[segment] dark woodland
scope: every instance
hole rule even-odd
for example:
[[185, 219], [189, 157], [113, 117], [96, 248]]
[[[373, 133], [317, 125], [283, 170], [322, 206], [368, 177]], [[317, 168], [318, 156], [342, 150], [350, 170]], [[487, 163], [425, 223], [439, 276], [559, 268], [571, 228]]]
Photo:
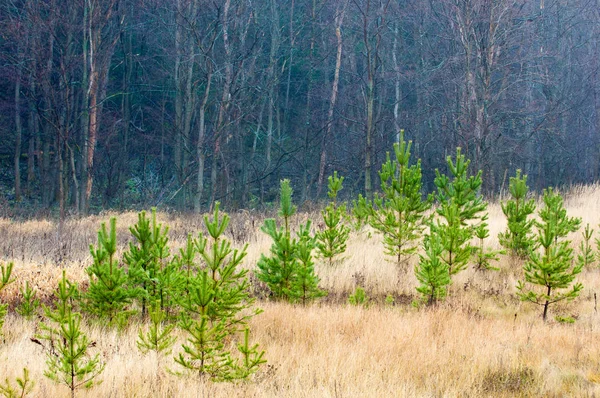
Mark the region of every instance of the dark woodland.
[[0, 206], [22, 209], [48, 210], [62, 216], [115, 209], [161, 206], [186, 211], [206, 211], [218, 200], [225, 209], [262, 208], [275, 202], [281, 178], [290, 178], [299, 204], [326, 198], [328, 176], [335, 171], [347, 178], [342, 200], [379, 191], [378, 170], [403, 128], [406, 138], [414, 141], [413, 155], [422, 159], [424, 190], [432, 191], [436, 168], [445, 169], [445, 157], [461, 147], [476, 169], [483, 169], [483, 192], [490, 197], [508, 189], [508, 179], [518, 168], [528, 175], [531, 189], [595, 182], [600, 170], [600, 76], [600, 0], [203, 0], [0, 0]]

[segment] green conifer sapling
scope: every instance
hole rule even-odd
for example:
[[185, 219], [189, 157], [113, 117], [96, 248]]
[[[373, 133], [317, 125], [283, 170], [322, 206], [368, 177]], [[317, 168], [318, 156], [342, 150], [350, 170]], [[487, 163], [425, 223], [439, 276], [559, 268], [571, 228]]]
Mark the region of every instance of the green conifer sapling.
[[[0, 264], [0, 292], [8, 285], [14, 281], [11, 278], [13, 267], [13, 263], [8, 263], [8, 265]], [[2, 330], [4, 323], [8, 310], [8, 304], [2, 304], [0, 301], [0, 336], [2, 336]]]
[[415, 268], [415, 275], [420, 284], [416, 289], [427, 302], [428, 305], [432, 305], [446, 297], [447, 291], [447, 287], [450, 283], [450, 276], [448, 264], [440, 258], [444, 249], [439, 235], [434, 233], [425, 237], [424, 242], [425, 254], [419, 255], [420, 259], [418, 264]]
[[[182, 346], [184, 351], [175, 358], [176, 362], [188, 370], [197, 372], [201, 376], [216, 380], [230, 380], [249, 377], [264, 361], [264, 352], [249, 344], [247, 320], [261, 310], [247, 311], [253, 302], [248, 293], [247, 270], [238, 270], [246, 254], [247, 245], [240, 251], [231, 247], [231, 243], [222, 236], [229, 223], [229, 215], [219, 213], [219, 206], [217, 202], [212, 219], [205, 216], [204, 220], [208, 233], [208, 237], [201, 235], [195, 242], [196, 249], [204, 264], [195, 275], [191, 275], [187, 285], [187, 297], [181, 299], [181, 306], [186, 310], [181, 315], [180, 327], [187, 333], [187, 341]], [[245, 342], [237, 347], [243, 359], [234, 359], [226, 342], [235, 338], [243, 329]]]
[[346, 205], [337, 205], [336, 201], [338, 193], [343, 187], [344, 177], [338, 177], [337, 172], [334, 172], [333, 176], [329, 176], [328, 181], [328, 186], [329, 190], [328, 195], [331, 200], [328, 206], [321, 212], [323, 217], [325, 228], [321, 231], [317, 233], [317, 241], [316, 245], [321, 257], [327, 260], [331, 267], [335, 257], [345, 252], [350, 229], [344, 222], [346, 214]]
[[112, 217], [110, 221], [110, 230], [105, 229], [107, 225], [103, 223], [98, 233], [98, 241], [97, 248], [90, 244], [90, 249], [93, 259], [93, 264], [85, 270], [90, 278], [89, 288], [84, 298], [84, 307], [89, 313], [101, 318], [105, 318], [112, 323], [117, 317], [125, 317], [130, 314], [128, 307], [137, 293], [128, 288], [128, 276], [116, 257], [117, 246], [116, 227], [116, 218]]
[[437, 188], [436, 198], [439, 203], [437, 212], [440, 217], [432, 227], [432, 233], [438, 234], [443, 247], [442, 258], [448, 266], [450, 277], [465, 269], [472, 253], [477, 249], [470, 244], [476, 229], [480, 224], [487, 206], [480, 192], [482, 183], [481, 170], [475, 175], [469, 175], [470, 162], [461, 152], [461, 148], [457, 148], [455, 162], [450, 155], [447, 159], [447, 164], [452, 178], [442, 174], [436, 169], [436, 176], [434, 182]]
[[425, 215], [426, 211], [430, 209], [433, 197], [429, 196], [425, 201], [422, 196], [422, 177], [420, 159], [415, 165], [410, 163], [412, 141], [406, 142], [402, 130], [399, 143], [394, 144], [393, 158], [387, 153], [386, 160], [379, 173], [383, 196], [375, 198], [372, 202], [360, 195], [355, 205], [355, 214], [364, 219], [377, 231], [383, 235], [383, 239], [387, 254], [395, 257], [398, 267], [402, 264], [404, 259], [416, 252], [418, 248], [418, 241], [429, 219]]
[[39, 325], [44, 333], [37, 337], [49, 344], [46, 346], [38, 340], [33, 341], [43, 345], [47, 352], [47, 369], [43, 374], [58, 384], [64, 384], [69, 388], [72, 398], [74, 398], [76, 390], [81, 387], [90, 388], [99, 383], [96, 378], [104, 370], [104, 365], [100, 360], [99, 353], [92, 357], [88, 353], [89, 348], [96, 344], [89, 341], [87, 335], [81, 330], [81, 314], [73, 310], [73, 303], [78, 295], [77, 287], [69, 281], [64, 273], [55, 293], [56, 299], [56, 305], [54, 309], [44, 306], [44, 311], [50, 322]]
[[527, 200], [528, 187], [527, 184], [527, 175], [521, 176], [521, 170], [516, 170], [516, 176], [510, 178], [509, 189], [512, 199], [500, 204], [502, 210], [507, 219], [508, 223], [507, 229], [504, 233], [500, 233], [498, 237], [501, 245], [511, 251], [512, 255], [524, 258], [528, 256], [529, 252], [533, 247], [534, 241], [532, 234], [533, 220], [529, 218], [534, 212], [536, 207], [534, 199]]
[[580, 252], [578, 255], [578, 263], [583, 265], [583, 269], [586, 269], [592, 265], [595, 261], [595, 254], [592, 248], [591, 241], [594, 231], [589, 224], [585, 224], [587, 225], [582, 233], [583, 240], [580, 245]]
[[20, 315], [27, 319], [30, 319], [37, 314], [38, 309], [40, 305], [36, 290], [32, 289], [28, 281], [26, 281], [25, 289], [21, 288], [20, 292], [22, 300], [16, 310]]
[[[579, 227], [581, 219], [568, 217], [561, 196], [550, 188], [544, 191], [544, 206], [539, 213], [541, 221], [536, 222], [537, 235], [535, 244], [538, 250], [532, 250], [524, 266], [525, 282], [519, 281], [517, 285], [518, 295], [521, 300], [531, 302], [543, 307], [543, 321], [547, 319], [548, 309], [551, 304], [564, 300], [573, 300], [578, 296], [583, 287], [581, 283], [573, 283], [575, 278], [582, 270], [584, 264], [573, 265], [573, 250], [570, 246], [570, 241], [565, 238], [569, 232], [575, 232]], [[526, 283], [535, 286], [529, 289]]]
[[16, 377], [16, 382], [17, 386], [14, 387], [8, 378], [6, 378], [4, 383], [0, 383], [0, 394], [6, 398], [22, 398], [26, 397], [30, 393], [31, 393], [35, 385], [35, 384], [29, 377], [29, 372], [27, 368], [23, 368], [23, 377]]

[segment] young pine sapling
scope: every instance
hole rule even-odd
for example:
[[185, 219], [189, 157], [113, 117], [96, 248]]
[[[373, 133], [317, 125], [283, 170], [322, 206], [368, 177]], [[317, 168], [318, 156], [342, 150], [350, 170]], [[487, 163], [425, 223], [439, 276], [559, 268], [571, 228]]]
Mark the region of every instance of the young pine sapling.
[[[549, 306], [554, 303], [565, 300], [569, 301], [575, 299], [583, 288], [582, 283], [573, 283], [575, 278], [583, 270], [583, 263], [573, 265], [573, 250], [570, 246], [571, 242], [565, 238], [569, 232], [575, 232], [579, 227], [581, 219], [568, 217], [564, 207], [562, 197], [550, 188], [544, 191], [544, 206], [539, 213], [541, 221], [536, 222], [537, 234], [535, 244], [538, 249], [530, 251], [530, 255], [524, 266], [525, 282], [519, 281], [517, 285], [518, 295], [521, 300], [531, 302], [543, 307], [542, 319], [546, 322]], [[535, 285], [529, 289], [526, 284]]]
[[474, 234], [478, 241], [478, 244], [475, 250], [475, 268], [480, 271], [489, 270], [499, 270], [499, 268], [492, 266], [492, 262], [497, 262], [499, 259], [498, 255], [506, 252], [503, 250], [493, 250], [485, 247], [484, 242], [489, 236], [489, 231], [487, 221], [488, 215], [486, 214], [481, 218], [481, 222], [475, 229]]
[[328, 195], [331, 201], [328, 205], [322, 212], [323, 220], [325, 227], [322, 231], [316, 232], [317, 239], [316, 246], [319, 252], [320, 256], [328, 261], [329, 266], [332, 266], [335, 257], [345, 252], [350, 229], [344, 222], [346, 215], [346, 207], [344, 204], [338, 205], [336, 201], [338, 193], [343, 187], [344, 177], [338, 177], [337, 172], [334, 172], [333, 176], [329, 176], [328, 181], [328, 186], [329, 190]]
[[447, 164], [452, 178], [441, 174], [436, 168], [436, 176], [434, 182], [437, 188], [436, 198], [439, 203], [437, 210], [439, 217], [432, 226], [432, 233], [438, 234], [443, 247], [442, 258], [448, 266], [451, 277], [466, 268], [472, 253], [477, 249], [469, 243], [475, 235], [475, 231], [485, 217], [482, 213], [486, 210], [487, 206], [480, 192], [482, 183], [481, 170], [475, 175], [469, 175], [468, 171], [470, 163], [461, 152], [461, 148], [457, 148], [455, 161], [448, 155]]
[[444, 249], [439, 235], [433, 233], [425, 237], [424, 242], [425, 253], [420, 255], [420, 259], [418, 264], [415, 268], [415, 275], [420, 284], [416, 289], [421, 294], [423, 299], [428, 305], [432, 305], [446, 297], [447, 292], [447, 288], [451, 281], [448, 264], [440, 258]]
[[534, 224], [534, 220], [530, 218], [536, 209], [536, 205], [533, 199], [527, 200], [528, 187], [527, 184], [527, 175], [521, 175], [521, 170], [516, 170], [516, 176], [510, 178], [509, 189], [512, 199], [500, 204], [502, 210], [507, 219], [508, 223], [507, 229], [504, 233], [500, 233], [498, 237], [501, 245], [510, 251], [513, 256], [522, 258], [526, 258], [531, 250], [534, 246], [534, 238], [532, 232], [532, 228]]
[[23, 368], [23, 377], [16, 377], [16, 386], [13, 386], [11, 382], [7, 377], [3, 383], [0, 382], [0, 393], [3, 397], [8, 398], [22, 398], [26, 397], [30, 393], [31, 393], [35, 385], [34, 381], [31, 380], [29, 376], [29, 372], [27, 368]]
[[387, 153], [386, 160], [379, 173], [383, 195], [375, 198], [372, 202], [360, 195], [354, 206], [354, 211], [357, 216], [366, 220], [369, 225], [383, 235], [383, 240], [387, 254], [395, 257], [398, 266], [417, 251], [420, 237], [429, 219], [425, 214], [430, 209], [433, 199], [431, 195], [424, 201], [422, 193], [422, 177], [420, 159], [415, 165], [410, 163], [412, 141], [405, 142], [403, 132], [401, 132], [400, 142], [394, 144], [393, 158]]
[[[43, 374], [56, 383], [65, 385], [69, 388], [71, 397], [74, 398], [76, 390], [82, 387], [90, 388], [99, 383], [97, 377], [104, 369], [104, 365], [100, 360], [99, 354], [90, 357], [88, 350], [96, 344], [89, 341], [87, 336], [81, 328], [81, 314], [74, 311], [73, 304], [78, 295], [78, 288], [68, 280], [64, 271], [55, 294], [56, 302], [54, 310], [44, 306], [44, 312], [49, 321], [40, 325], [42, 332], [33, 341], [43, 346], [47, 353], [47, 369]], [[44, 340], [47, 344], [42, 343]]]
[[30, 319], [34, 317], [37, 313], [40, 306], [40, 302], [37, 296], [36, 290], [32, 289], [28, 281], [26, 281], [25, 289], [20, 288], [20, 293], [22, 298], [21, 303], [17, 306], [16, 311], [18, 313], [26, 319]]
[[[8, 285], [14, 281], [11, 277], [13, 268], [14, 267], [13, 263], [8, 263], [8, 265], [0, 264], [0, 292]], [[2, 335], [2, 330], [4, 323], [8, 310], [8, 304], [2, 304], [0, 301], [0, 338]]]
[[[181, 313], [180, 327], [187, 333], [187, 341], [182, 345], [183, 351], [174, 360], [187, 370], [196, 372], [202, 377], [207, 377], [214, 380], [231, 380], [245, 378], [257, 370], [258, 366], [264, 362], [264, 352], [259, 350], [257, 345], [249, 345], [247, 322], [249, 318], [259, 313], [261, 310], [248, 311], [253, 303], [248, 291], [247, 270], [238, 270], [246, 254], [247, 245], [240, 251], [231, 247], [231, 243], [222, 236], [229, 223], [229, 215], [219, 213], [219, 205], [217, 202], [212, 218], [203, 217], [209, 236], [200, 235], [195, 242], [195, 247], [204, 264], [195, 274], [191, 274], [187, 286], [187, 297], [181, 297], [180, 304], [186, 310]], [[242, 358], [235, 359], [227, 343], [236, 337], [242, 330], [244, 334], [244, 342], [237, 346]]]
[[85, 270], [90, 278], [89, 288], [84, 296], [84, 307], [86, 311], [102, 319], [106, 319], [109, 323], [120, 322], [124, 321], [131, 313], [128, 308], [134, 297], [138, 294], [136, 290], [128, 287], [129, 278], [116, 256], [117, 247], [116, 226], [116, 218], [112, 217], [110, 221], [110, 228], [108, 232], [105, 224], [103, 223], [98, 233], [98, 242], [96, 247], [89, 245], [93, 260], [93, 264]]
[[586, 269], [592, 265], [595, 261], [595, 254], [592, 248], [591, 241], [594, 231], [587, 223], [585, 228], [582, 232], [583, 239], [580, 245], [580, 251], [578, 255], [578, 263], [583, 265], [583, 269]]

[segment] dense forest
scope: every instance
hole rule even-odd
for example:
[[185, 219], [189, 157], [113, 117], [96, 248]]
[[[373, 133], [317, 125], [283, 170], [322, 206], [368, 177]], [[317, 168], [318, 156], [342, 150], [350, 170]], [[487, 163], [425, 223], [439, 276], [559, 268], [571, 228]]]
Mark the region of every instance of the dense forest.
[[432, 191], [436, 168], [445, 166], [445, 157], [459, 146], [483, 173], [485, 194], [492, 195], [508, 188], [507, 176], [522, 168], [533, 189], [596, 181], [599, 172], [600, 86], [600, 5], [598, 0], [213, 0], [1, 0], [0, 16], [0, 203], [83, 214], [100, 208], [162, 205], [184, 210], [206, 211], [218, 199], [227, 208], [260, 207], [274, 202], [282, 178], [290, 178], [301, 203], [326, 197], [328, 175], [336, 171], [347, 178], [345, 196], [370, 195], [379, 189], [377, 171], [402, 130], [415, 144], [412, 152], [422, 160], [425, 190]]

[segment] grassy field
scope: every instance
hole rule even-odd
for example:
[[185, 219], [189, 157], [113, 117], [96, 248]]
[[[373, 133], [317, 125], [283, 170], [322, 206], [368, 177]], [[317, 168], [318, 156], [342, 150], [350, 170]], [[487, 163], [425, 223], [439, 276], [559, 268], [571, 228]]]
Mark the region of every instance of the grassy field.
[[[600, 270], [596, 266], [584, 271], [578, 279], [585, 285], [581, 296], [572, 303], [558, 304], [550, 308], [550, 321], [544, 324], [541, 319], [541, 308], [518, 300], [515, 295], [515, 284], [522, 276], [521, 264], [503, 255], [497, 272], [478, 272], [470, 268], [455, 278], [447, 302], [434, 308], [413, 308], [410, 303], [415, 297], [414, 257], [408, 267], [400, 270], [384, 255], [380, 237], [365, 230], [351, 235], [345, 258], [333, 268], [318, 263], [316, 270], [330, 295], [308, 308], [264, 301], [264, 288], [253, 281], [254, 294], [264, 312], [251, 320], [252, 337], [266, 352], [267, 363], [251, 380], [234, 384], [209, 382], [172, 375], [166, 369], [179, 370], [171, 356], [160, 358], [139, 353], [135, 344], [139, 324], [133, 324], [120, 333], [90, 325], [89, 333], [106, 365], [101, 385], [79, 396], [100, 397], [205, 397], [228, 396], [283, 397], [376, 397], [399, 396], [447, 397], [557, 396], [600, 396], [600, 318], [596, 310], [596, 293], [600, 291]], [[52, 221], [15, 222], [0, 218], [0, 260], [14, 261], [17, 282], [4, 290], [0, 298], [13, 304], [18, 303], [18, 288], [28, 281], [37, 287], [43, 300], [47, 300], [65, 268], [70, 279], [83, 282], [87, 279], [84, 269], [90, 264], [89, 243], [95, 243], [97, 228], [113, 214], [108, 214], [66, 221], [61, 235]], [[55, 385], [44, 377], [45, 361], [41, 348], [29, 340], [36, 332], [36, 322], [23, 320], [11, 311], [4, 326], [5, 342], [0, 344], [0, 379], [17, 377], [26, 366], [37, 383], [32, 396], [49, 397], [69, 396], [66, 387]], [[249, 245], [245, 266], [252, 271], [261, 253], [269, 251], [270, 239], [259, 230], [263, 216], [246, 212], [233, 214], [229, 237], [240, 247], [247, 241]], [[565, 200], [570, 215], [579, 217], [596, 228], [600, 222], [600, 186], [573, 189]], [[201, 217], [175, 214], [159, 214], [160, 221], [169, 225], [173, 252], [183, 245], [188, 232], [196, 233], [203, 228]], [[499, 248], [496, 236], [507, 226], [498, 204], [489, 207], [491, 237], [488, 246]], [[372, 301], [367, 308], [349, 306], [345, 301], [358, 284], [364, 287]], [[123, 249], [130, 238], [127, 228], [136, 221], [136, 213], [118, 214], [119, 237]], [[571, 316], [577, 320], [573, 325], [554, 321], [556, 315]], [[572, 235], [574, 248], [581, 242], [580, 232]], [[302, 213], [293, 220], [300, 224], [308, 215]], [[386, 304], [386, 295], [394, 296], [394, 305]]]

